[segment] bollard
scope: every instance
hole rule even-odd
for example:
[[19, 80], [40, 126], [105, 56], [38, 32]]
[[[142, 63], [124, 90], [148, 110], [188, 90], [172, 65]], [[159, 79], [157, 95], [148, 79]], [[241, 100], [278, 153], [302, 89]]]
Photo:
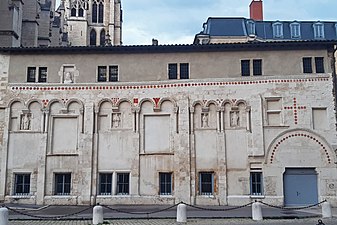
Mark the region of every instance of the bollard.
[[8, 209], [4, 207], [0, 208], [0, 225], [8, 225]]
[[329, 202], [325, 202], [323, 203], [322, 204], [322, 218], [332, 218], [332, 215], [331, 206]]
[[257, 202], [256, 202], [252, 204], [252, 219], [255, 221], [263, 220], [262, 211], [261, 203]]
[[93, 209], [93, 225], [103, 224], [103, 210], [102, 206], [95, 206]]
[[177, 206], [177, 216], [176, 221], [179, 223], [186, 223], [187, 221], [186, 206], [185, 204], [181, 203]]

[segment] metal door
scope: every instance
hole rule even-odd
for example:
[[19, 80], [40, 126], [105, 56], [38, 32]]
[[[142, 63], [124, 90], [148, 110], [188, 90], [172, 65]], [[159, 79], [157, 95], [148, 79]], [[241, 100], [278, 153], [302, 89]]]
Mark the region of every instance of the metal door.
[[303, 206], [307, 205], [316, 204], [318, 200], [317, 174], [315, 169], [300, 168], [298, 169], [286, 169], [283, 179], [284, 183], [284, 206]]

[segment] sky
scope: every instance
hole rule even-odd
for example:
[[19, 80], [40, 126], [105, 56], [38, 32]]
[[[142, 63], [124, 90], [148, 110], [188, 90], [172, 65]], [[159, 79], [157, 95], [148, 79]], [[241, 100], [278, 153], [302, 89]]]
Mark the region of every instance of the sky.
[[[151, 44], [153, 38], [158, 40], [160, 44], [192, 44], [194, 39], [195, 34], [199, 33], [202, 29], [202, 24], [207, 21], [207, 17], [244, 17], [249, 18], [249, 5], [252, 0], [121, 0], [122, 4], [123, 16], [122, 35], [123, 45], [144, 45]], [[263, 0], [264, 20], [287, 20], [291, 21], [296, 20], [327, 21], [337, 21], [337, 0]], [[58, 6], [60, 0], [56, 0]]]

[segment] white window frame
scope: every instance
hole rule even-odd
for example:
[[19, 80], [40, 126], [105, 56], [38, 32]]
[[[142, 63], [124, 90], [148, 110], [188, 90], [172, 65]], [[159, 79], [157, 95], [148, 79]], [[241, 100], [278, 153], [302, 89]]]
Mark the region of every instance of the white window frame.
[[[264, 194], [264, 190], [263, 185], [264, 187], [263, 180], [263, 174], [261, 169], [250, 170], [250, 195], [256, 197], [265, 195]], [[260, 176], [260, 181], [259, 183], [255, 182], [253, 184], [253, 175], [255, 174]], [[253, 191], [255, 185], [255, 190], [258, 185], [260, 188], [260, 192], [253, 192]]]
[[273, 37], [276, 38], [283, 38], [283, 24], [281, 22], [277, 22], [273, 24], [272, 23], [273, 31]]
[[247, 27], [248, 35], [255, 35], [256, 33], [256, 29], [255, 22], [252, 20], [248, 20], [247, 23]]
[[315, 39], [324, 39], [325, 37], [324, 28], [324, 24], [320, 22], [317, 22], [313, 24], [314, 36]]
[[301, 30], [300, 23], [296, 22], [294, 22], [290, 24], [291, 38], [300, 38], [301, 36]]
[[[266, 97], [264, 101], [265, 101], [265, 126], [283, 126], [282, 106], [282, 97]], [[269, 120], [268, 119], [268, 114], [278, 114], [280, 119], [280, 124], [270, 124]], [[268, 102], [272, 102], [270, 101], [279, 101], [280, 103], [280, 108], [278, 109], [268, 109]]]

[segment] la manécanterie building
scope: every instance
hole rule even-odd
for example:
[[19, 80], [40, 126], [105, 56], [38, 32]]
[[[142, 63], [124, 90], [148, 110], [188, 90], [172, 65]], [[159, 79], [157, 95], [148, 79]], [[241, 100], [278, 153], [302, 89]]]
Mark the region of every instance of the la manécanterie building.
[[[203, 205], [240, 205], [259, 199], [272, 204], [289, 206], [313, 204], [326, 199], [333, 205], [337, 206], [336, 127], [336, 77], [335, 66], [336, 26], [329, 22], [319, 22], [321, 28], [315, 28], [315, 21], [309, 27], [298, 21], [300, 33], [292, 37], [290, 32], [298, 32], [297, 28], [290, 28], [290, 22], [275, 21], [280, 28], [272, 22], [265, 22], [263, 26], [270, 27], [265, 36], [259, 35], [261, 19], [227, 18], [209, 18], [204, 30], [196, 36], [193, 45], [102, 46], [42, 47], [4, 47], [0, 49], [0, 201], [15, 203], [87, 205], [92, 204], [171, 204], [181, 202]], [[239, 19], [241, 26], [221, 26], [221, 23], [236, 23]], [[274, 36], [281, 28], [283, 36]], [[248, 32], [254, 26], [254, 35]], [[261, 1], [252, 1], [253, 6]]]

